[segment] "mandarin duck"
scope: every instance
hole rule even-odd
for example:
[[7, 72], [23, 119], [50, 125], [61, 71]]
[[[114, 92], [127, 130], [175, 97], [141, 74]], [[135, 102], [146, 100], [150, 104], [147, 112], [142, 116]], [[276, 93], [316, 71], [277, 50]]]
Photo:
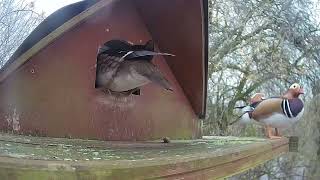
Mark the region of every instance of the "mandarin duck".
[[112, 40], [107, 42], [103, 46], [99, 48], [97, 57], [96, 74], [95, 88], [96, 88], [113, 92], [119, 92], [133, 94], [137, 92], [140, 93], [140, 87], [149, 83], [152, 82], [158, 85], [167, 90], [172, 91], [171, 85], [161, 72], [151, 61], [154, 58], [152, 57], [157, 55], [168, 56], [175, 56], [167, 53], [154, 52], [154, 45], [153, 41], [149, 41], [144, 45], [134, 45], [126, 41], [120, 40]]
[[[279, 133], [278, 128], [288, 128], [295, 123], [302, 117], [304, 110], [304, 106], [303, 101], [298, 97], [304, 93], [303, 88], [299, 84], [295, 83], [290, 86], [290, 87], [282, 96], [278, 97], [265, 98], [264, 94], [260, 93], [255, 94], [250, 100], [250, 105], [242, 107], [243, 114], [240, 118], [240, 124], [247, 124], [253, 122], [257, 122], [262, 124], [266, 126], [266, 134], [268, 138], [273, 139], [277, 138], [281, 138]], [[276, 131], [275, 137], [272, 133], [272, 126]]]

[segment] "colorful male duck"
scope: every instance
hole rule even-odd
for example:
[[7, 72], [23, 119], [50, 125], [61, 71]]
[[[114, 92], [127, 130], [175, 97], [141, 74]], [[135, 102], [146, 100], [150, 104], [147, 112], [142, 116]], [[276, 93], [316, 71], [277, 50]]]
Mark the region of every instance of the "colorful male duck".
[[[303, 101], [298, 97], [304, 93], [303, 88], [299, 84], [295, 83], [290, 86], [290, 88], [280, 97], [264, 98], [264, 95], [262, 93], [258, 93], [252, 97], [250, 101], [250, 105], [242, 108], [244, 114], [241, 116], [240, 123], [247, 123], [256, 121], [266, 126], [266, 134], [270, 139], [281, 138], [278, 132], [277, 128], [288, 128], [299, 120], [303, 114], [304, 106]], [[272, 135], [272, 131], [271, 127], [276, 128], [276, 132], [277, 132], [276, 136]]]

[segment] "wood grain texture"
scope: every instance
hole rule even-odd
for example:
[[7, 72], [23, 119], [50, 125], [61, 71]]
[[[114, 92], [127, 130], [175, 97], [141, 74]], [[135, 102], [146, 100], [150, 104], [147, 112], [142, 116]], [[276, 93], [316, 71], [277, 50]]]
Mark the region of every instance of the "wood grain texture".
[[[288, 140], [284, 138], [276, 140], [267, 140], [253, 141], [246, 144], [241, 141], [232, 145], [219, 148], [212, 148], [214, 144], [219, 147], [220, 139], [212, 140], [174, 141], [168, 144], [153, 142], [136, 143], [124, 142], [106, 142], [64, 139], [39, 138], [7, 135], [2, 137], [0, 141], [7, 140], [25, 143], [27, 138], [29, 143], [42, 144], [54, 144], [59, 141], [61, 145], [69, 144], [70, 147], [66, 147], [63, 149], [77, 148], [77, 146], [91, 146], [91, 150], [105, 149], [118, 151], [122, 152], [121, 160], [109, 159], [111, 160], [94, 160], [82, 161], [84, 160], [73, 161], [73, 157], [67, 157], [70, 161], [62, 160], [36, 160], [28, 158], [19, 157], [15, 158], [0, 156], [0, 176], [5, 177], [19, 179], [30, 179], [51, 178], [55, 179], [63, 177], [68, 177], [65, 179], [74, 179], [80, 176], [89, 179], [137, 179], [221, 179], [247, 170], [276, 157], [283, 153], [288, 152]], [[132, 158], [132, 152], [143, 153], [134, 160]], [[56, 147], [52, 146], [42, 146], [45, 152]], [[177, 156], [174, 152], [183, 152], [184, 156]], [[11, 148], [16, 146], [12, 142], [5, 142], [11, 144]], [[149, 151], [157, 156], [148, 154]], [[212, 144], [209, 146], [204, 144]], [[127, 153], [131, 154], [127, 157]], [[18, 147], [21, 148], [21, 143]], [[163, 153], [168, 153], [163, 156]]]

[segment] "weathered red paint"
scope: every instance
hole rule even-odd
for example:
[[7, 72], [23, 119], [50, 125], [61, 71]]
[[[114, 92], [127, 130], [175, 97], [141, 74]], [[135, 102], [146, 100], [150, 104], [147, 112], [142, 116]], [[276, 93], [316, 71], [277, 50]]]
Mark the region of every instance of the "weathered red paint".
[[[109, 140], [143, 140], [154, 139], [166, 136], [174, 138], [194, 138], [200, 135], [200, 124], [196, 114], [200, 113], [201, 101], [199, 96], [203, 96], [203, 81], [202, 76], [203, 70], [201, 46], [202, 40], [201, 24], [200, 1], [176, 1], [181, 3], [174, 4], [177, 11], [185, 11], [178, 6], [182, 3], [183, 7], [191, 9], [185, 14], [192, 13], [196, 18], [191, 21], [198, 21], [194, 33], [186, 29], [190, 24], [185, 22], [181, 26], [167, 27], [166, 21], [155, 20], [161, 25], [154, 25], [151, 12], [158, 12], [160, 16], [166, 12], [162, 9], [173, 1], [160, 4], [155, 1], [151, 7], [150, 1], [140, 1], [135, 2], [131, 1], [115, 1], [66, 33], [38, 53], [0, 84], [0, 129], [5, 130], [13, 130], [17, 133], [62, 137], [66, 136], [70, 137]], [[144, 43], [150, 39], [155, 39], [162, 51], [176, 54], [176, 57], [157, 57], [154, 61], [173, 85], [174, 92], [168, 92], [152, 84], [143, 87], [140, 96], [116, 97], [100, 92], [94, 88], [96, 55], [98, 46], [111, 39], [124, 39], [136, 43]], [[163, 35], [156, 29], [162, 27]], [[145, 14], [142, 9], [147, 8]], [[177, 36], [167, 34], [171, 32]], [[171, 6], [170, 13], [174, 10]]]
[[205, 62], [202, 61], [204, 48], [203, 23], [201, 20], [201, 15], [203, 14], [201, 6], [202, 4], [202, 0], [167, 0], [155, 1], [135, 0], [137, 8], [149, 31], [161, 50], [165, 52], [174, 52], [177, 56], [177, 58], [171, 61], [167, 61], [174, 74], [192, 105], [195, 112], [198, 116], [204, 116], [205, 112], [205, 104], [206, 100], [205, 89], [206, 77], [204, 77], [205, 73]]

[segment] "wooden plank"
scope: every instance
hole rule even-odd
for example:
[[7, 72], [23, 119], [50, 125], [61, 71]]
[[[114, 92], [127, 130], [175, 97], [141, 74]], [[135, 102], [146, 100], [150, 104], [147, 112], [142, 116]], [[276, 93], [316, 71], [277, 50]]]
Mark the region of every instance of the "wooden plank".
[[246, 171], [266, 162], [286, 152], [288, 152], [288, 145], [283, 145], [271, 150], [266, 151], [261, 153], [246, 157], [242, 158], [238, 160], [226, 163], [221, 164], [217, 166], [199, 171], [186, 173], [173, 176], [165, 177], [167, 179], [176, 179], [183, 178], [184, 180], [193, 179], [223, 179]]
[[42, 39], [36, 44], [34, 46], [24, 53], [18, 58], [13, 61], [7, 68], [2, 70], [0, 73], [0, 82], [4, 81], [10, 74], [16, 70], [23, 64], [28, 61], [28, 60], [42, 49], [65, 33], [83, 21], [87, 18], [95, 13], [104, 7], [115, 1], [116, 0], [101, 0], [95, 4], [78, 15], [69, 20], [52, 32]]
[[[18, 152], [17, 157], [7, 157], [3, 156], [4, 152], [0, 151], [0, 176], [10, 179], [9, 175], [13, 175], [22, 179], [29, 179], [24, 175], [29, 174], [33, 179], [37, 179], [36, 177], [59, 179], [62, 175], [70, 177], [65, 179], [71, 179], [80, 176], [91, 178], [114, 179], [177, 179], [181, 178], [186, 179], [199, 179], [222, 178], [247, 170], [275, 157], [284, 152], [288, 152], [288, 146], [286, 138], [275, 140], [253, 141], [248, 143], [244, 141], [237, 143], [233, 141], [231, 146], [218, 145], [226, 141], [226, 139], [221, 141], [217, 140], [172, 141], [169, 145], [165, 144], [160, 145], [155, 142], [140, 142], [136, 144], [131, 142], [111, 142], [107, 143], [99, 141], [89, 141], [72, 139], [54, 138], [43, 138], [7, 135], [0, 135], [0, 139], [9, 141], [0, 141], [1, 145], [8, 144], [11, 149], [17, 145], [18, 150], [10, 153], [11, 154]], [[102, 150], [107, 150], [107, 156], [111, 152], [116, 151], [115, 155], [123, 156], [121, 160], [112, 158], [108, 160], [75, 160], [76, 156], [70, 154], [65, 157], [70, 160], [52, 160], [54, 159], [43, 160], [42, 156], [31, 158], [20, 157], [19, 152], [26, 150], [33, 154], [37, 154], [37, 150], [35, 151], [29, 148], [41, 146], [47, 152], [52, 155], [52, 149], [59, 154], [65, 152], [71, 151], [75, 154], [95, 151], [103, 157], [105, 157]], [[48, 144], [59, 142], [60, 148]], [[137, 153], [140, 154], [136, 159], [132, 159], [132, 155]], [[84, 148], [91, 144], [92, 148], [88, 149]], [[101, 142], [101, 146], [94, 147]], [[22, 149], [21, 146], [28, 146]], [[29, 142], [32, 144], [25, 144]], [[24, 153], [27, 157], [29, 155]]]
[[272, 145], [273, 150], [274, 149], [281, 146], [289, 144], [289, 139], [287, 138], [283, 138], [280, 140], [270, 140]]

